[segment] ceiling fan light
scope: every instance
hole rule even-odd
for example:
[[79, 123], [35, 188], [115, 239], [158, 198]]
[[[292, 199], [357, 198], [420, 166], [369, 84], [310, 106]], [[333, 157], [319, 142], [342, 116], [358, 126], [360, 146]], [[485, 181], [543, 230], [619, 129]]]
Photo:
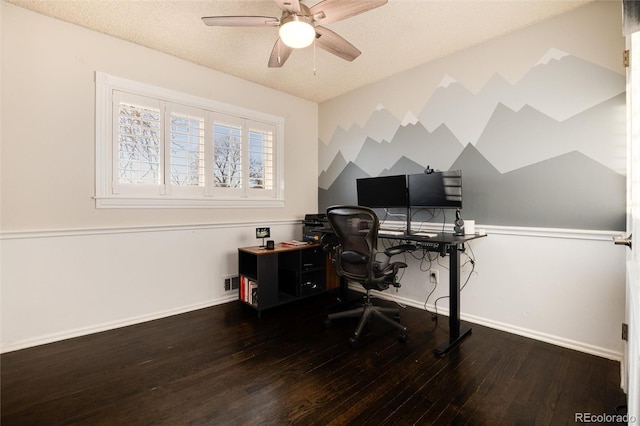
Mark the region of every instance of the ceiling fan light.
[[303, 48], [309, 46], [313, 41], [315, 37], [315, 30], [313, 26], [305, 21], [299, 20], [297, 16], [293, 15], [295, 18], [285, 23], [280, 26], [279, 33], [281, 39], [284, 44], [292, 48]]

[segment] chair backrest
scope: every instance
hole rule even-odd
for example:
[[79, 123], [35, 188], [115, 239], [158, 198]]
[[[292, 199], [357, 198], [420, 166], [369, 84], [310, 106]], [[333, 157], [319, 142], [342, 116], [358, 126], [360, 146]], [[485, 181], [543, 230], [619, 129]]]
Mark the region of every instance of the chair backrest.
[[374, 211], [369, 208], [361, 206], [332, 206], [327, 209], [327, 218], [339, 241], [338, 252], [336, 258], [336, 270], [338, 274], [350, 280], [364, 284], [376, 282], [374, 267], [376, 260], [379, 221]]

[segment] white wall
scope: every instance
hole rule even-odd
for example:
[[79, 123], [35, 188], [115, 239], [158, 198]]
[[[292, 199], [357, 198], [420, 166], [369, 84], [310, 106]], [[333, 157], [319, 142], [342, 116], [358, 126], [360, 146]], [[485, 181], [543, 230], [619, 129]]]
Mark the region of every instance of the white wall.
[[5, 233], [2, 240], [2, 298], [0, 307], [2, 312], [2, 351], [8, 351], [105, 330], [201, 308], [237, 299], [237, 293], [224, 293], [224, 276], [237, 273], [237, 247], [256, 245], [255, 226], [270, 226], [272, 238], [279, 241], [300, 238], [300, 224], [296, 221], [261, 221], [199, 225], [118, 228], [82, 230]]
[[[486, 228], [489, 236], [471, 244], [476, 256], [476, 270], [462, 296], [461, 310], [463, 319], [613, 359], [620, 359], [622, 355], [621, 324], [624, 318], [625, 250], [613, 245], [612, 237], [620, 234], [619, 230], [513, 228], [499, 222], [490, 227], [478, 222], [476, 228]], [[347, 153], [339, 167], [346, 167], [349, 160], [364, 170], [357, 162], [360, 147], [368, 137], [386, 149], [398, 129], [397, 122], [408, 128], [415, 123], [425, 105], [441, 85], [453, 79], [474, 94], [479, 93], [495, 75], [503, 76], [513, 86], [553, 48], [619, 74], [622, 81], [625, 72], [620, 60], [624, 47], [621, 26], [621, 2], [597, 1], [565, 14], [396, 75], [320, 104], [319, 138], [320, 150], [332, 154], [321, 159], [320, 171], [329, 169], [339, 147]], [[419, 307], [424, 306], [429, 289], [428, 274], [419, 272], [428, 266], [408, 257], [409, 263], [399, 293], [390, 292], [406, 304]], [[624, 177], [626, 161], [624, 135], [612, 132], [609, 136], [590, 141], [584, 150], [599, 152], [594, 158]], [[447, 259], [440, 259], [439, 269], [442, 282], [426, 304], [429, 308], [436, 298], [447, 294], [446, 271]], [[538, 88], [542, 94], [555, 95], [555, 83]], [[527, 146], [518, 152], [536, 151], [537, 146]], [[438, 305], [441, 313], [448, 306], [446, 299]], [[626, 119], [623, 107], [618, 111], [621, 123]], [[508, 148], [518, 147], [519, 139], [510, 141]], [[546, 213], [551, 219], [556, 212], [551, 207]], [[449, 165], [442, 166], [431, 162], [431, 167], [446, 169]], [[390, 115], [394, 119], [371, 119]], [[614, 207], [624, 212], [624, 205]], [[417, 139], [416, 145], [426, 142]]]
[[[4, 231], [177, 224], [192, 224], [243, 220], [300, 218], [316, 208], [317, 120], [317, 104], [193, 64], [159, 52], [34, 13], [3, 2], [2, 37], [2, 186], [1, 226]], [[130, 209], [117, 210], [94, 209], [95, 115], [95, 71], [178, 91], [285, 118], [285, 207], [269, 209]]]
[[[1, 334], [0, 351], [8, 351], [228, 301], [219, 291], [220, 277], [237, 271], [235, 247], [254, 244], [253, 229], [256, 225], [271, 225], [275, 240], [290, 239], [300, 230], [295, 220], [317, 209], [317, 177], [318, 109], [317, 105], [146, 49], [2, 3], [1, 165]], [[94, 205], [94, 74], [96, 70], [285, 117], [287, 125], [285, 141], [286, 206], [282, 209], [223, 209], [95, 210]], [[575, 229], [550, 237], [524, 230], [515, 232], [498, 228], [489, 230], [489, 237], [472, 244], [477, 260], [476, 272], [462, 296], [462, 318], [616, 359], [622, 351], [619, 339], [624, 297], [624, 250], [611, 244], [609, 235], [577, 236]], [[418, 307], [424, 303], [429, 287], [424, 285], [425, 277], [411, 264], [398, 297]], [[380, 99], [365, 90], [326, 106], [348, 105], [357, 114], [358, 99], [368, 99], [376, 105]], [[446, 291], [446, 271], [439, 273], [442, 281], [431, 300]], [[388, 109], [398, 105], [399, 98], [384, 101]], [[335, 129], [335, 123], [323, 122], [328, 134]]]
[[[619, 234], [600, 231], [516, 228], [476, 225], [488, 232], [486, 237], [468, 243], [466, 253], [475, 259], [475, 270], [467, 261], [467, 255], [461, 254], [462, 271], [460, 278], [463, 285], [469, 279], [461, 294], [461, 316], [463, 320], [619, 361], [622, 355], [621, 325], [624, 320], [625, 280], [625, 248], [613, 245], [612, 237]], [[431, 266], [439, 272], [440, 282], [427, 301], [427, 296], [434, 286], [429, 283], [428, 273], [423, 272], [429, 265], [410, 256], [404, 256], [408, 266], [401, 280], [402, 287], [396, 292], [394, 288], [383, 294], [409, 305], [434, 311], [434, 303], [437, 298], [448, 295], [449, 262], [447, 257], [437, 257]], [[437, 304], [438, 312], [448, 315], [449, 299], [442, 299]]]
[[[171, 56], [37, 14], [2, 1], [1, 21], [2, 41], [0, 188], [1, 334], [0, 351], [8, 351], [216, 304], [231, 300], [220, 291], [222, 276], [237, 272], [237, 246], [255, 245], [255, 226], [271, 226], [274, 240], [300, 238], [303, 214], [317, 211], [317, 104], [189, 63]], [[94, 200], [95, 126], [95, 91], [94, 74], [99, 71], [285, 118], [285, 204], [284, 208], [170, 209], [96, 209]]]

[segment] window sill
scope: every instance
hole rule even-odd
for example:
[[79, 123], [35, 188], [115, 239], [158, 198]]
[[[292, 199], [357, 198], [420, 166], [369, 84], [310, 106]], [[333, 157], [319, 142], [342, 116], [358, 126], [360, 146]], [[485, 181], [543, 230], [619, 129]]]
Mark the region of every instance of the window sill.
[[266, 199], [252, 198], [207, 199], [203, 198], [188, 198], [168, 197], [164, 198], [150, 197], [95, 197], [96, 203], [96, 208], [275, 208], [284, 207], [284, 199], [280, 199], [270, 198]]

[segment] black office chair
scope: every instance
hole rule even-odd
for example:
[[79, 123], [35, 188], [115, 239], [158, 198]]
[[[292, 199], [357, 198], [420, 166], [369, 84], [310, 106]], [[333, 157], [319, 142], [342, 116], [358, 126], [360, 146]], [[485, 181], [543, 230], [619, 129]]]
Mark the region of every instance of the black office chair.
[[[371, 301], [371, 290], [387, 290], [391, 285], [398, 287], [397, 276], [399, 270], [408, 266], [401, 262], [390, 262], [391, 256], [410, 250], [411, 246], [404, 245], [389, 248], [383, 252], [378, 252], [377, 245], [379, 222], [376, 214], [370, 208], [359, 206], [332, 206], [327, 209], [327, 218], [338, 239], [338, 243], [336, 247], [335, 264], [337, 274], [347, 280], [359, 283], [367, 290], [363, 306], [347, 311], [330, 314], [326, 320], [326, 326], [330, 325], [333, 319], [348, 317], [362, 317], [350, 342], [351, 346], [355, 347], [364, 327], [369, 321], [372, 316], [380, 318], [400, 330], [399, 339], [404, 342], [406, 338], [406, 328], [399, 323], [399, 309], [378, 307], [374, 306]], [[393, 314], [393, 320], [387, 314]]]

